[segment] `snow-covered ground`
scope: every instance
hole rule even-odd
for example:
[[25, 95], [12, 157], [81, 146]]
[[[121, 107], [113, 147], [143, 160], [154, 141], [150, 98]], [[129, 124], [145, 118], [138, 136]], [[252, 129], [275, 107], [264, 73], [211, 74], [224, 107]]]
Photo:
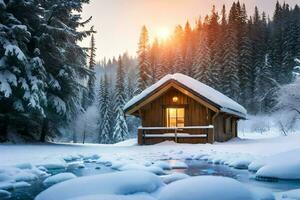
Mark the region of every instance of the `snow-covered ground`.
[[[211, 183], [211, 188], [207, 187], [202, 190], [192, 187], [189, 192], [193, 193], [195, 197], [190, 196], [191, 200], [197, 199], [196, 196], [222, 193], [225, 191], [214, 185], [221, 185], [228, 184], [232, 190], [226, 190], [228, 199], [232, 199], [230, 195], [239, 195], [245, 199], [262, 199], [255, 194], [250, 195], [251, 191], [235, 180], [223, 177], [219, 179], [207, 177], [192, 178], [186, 175], [178, 174], [165, 174], [164, 170], [180, 168], [186, 168], [185, 160], [205, 160], [211, 163], [222, 164], [239, 169], [247, 169], [253, 171], [257, 179], [265, 178], [280, 179], [300, 179], [300, 133], [287, 136], [282, 136], [253, 139], [237, 138], [225, 143], [205, 144], [176, 144], [172, 142], [167, 142], [150, 146], [137, 146], [134, 139], [113, 145], [79, 144], [47, 144], [25, 145], [0, 145], [0, 195], [7, 196], [11, 188], [26, 186], [27, 182], [43, 177], [48, 177], [45, 181], [44, 185], [54, 185], [42, 193], [37, 199], [51, 199], [48, 194], [54, 194], [61, 190], [76, 190], [76, 185], [85, 185], [90, 183], [108, 181], [115, 185], [118, 180], [123, 180], [122, 176], [127, 177], [119, 184], [120, 190], [108, 188], [111, 192], [101, 191], [97, 187], [90, 191], [86, 189], [84, 194], [79, 194], [87, 199], [97, 199], [101, 198], [109, 200], [114, 199], [170, 199], [174, 200], [184, 198], [180, 194], [189, 188], [183, 188], [184, 185]], [[68, 162], [79, 158], [88, 162], [93, 160], [98, 163], [105, 164], [115, 170], [119, 171], [120, 175], [109, 176], [98, 175], [93, 178], [82, 178], [87, 184], [79, 184], [81, 178], [77, 178], [71, 174], [62, 174], [49, 177], [48, 170], [57, 169], [64, 169], [68, 166]], [[297, 189], [276, 194], [277, 199], [286, 199], [294, 197], [300, 198], [300, 193]], [[150, 177], [142, 180], [138, 180], [138, 172], [144, 173], [143, 177]], [[83, 199], [73, 195], [65, 198]], [[179, 160], [175, 163], [165, 161], [168, 160]], [[206, 196], [213, 200], [218, 198], [213, 196]], [[132, 188], [138, 184], [139, 188]], [[167, 192], [173, 191], [174, 195]], [[133, 181], [128, 183], [127, 179]], [[239, 193], [234, 191], [244, 191]], [[178, 191], [174, 191], [177, 187]]]

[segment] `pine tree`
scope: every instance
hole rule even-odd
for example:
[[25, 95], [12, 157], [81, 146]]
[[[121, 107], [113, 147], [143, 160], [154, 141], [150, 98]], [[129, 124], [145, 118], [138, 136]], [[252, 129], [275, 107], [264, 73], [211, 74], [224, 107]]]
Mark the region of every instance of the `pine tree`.
[[100, 118], [99, 119], [99, 128], [98, 143], [109, 143], [111, 138], [111, 126], [110, 122], [112, 118], [111, 119], [111, 115], [110, 108], [111, 110], [110, 104], [111, 100], [109, 92], [109, 85], [108, 78], [106, 72], [104, 72], [104, 74], [100, 81], [100, 88], [98, 97], [99, 101], [98, 100], [99, 114]]
[[116, 123], [114, 130], [113, 137], [113, 142], [115, 143], [121, 141], [122, 141], [128, 138], [129, 133], [128, 132], [128, 128], [126, 123], [126, 119], [125, 118], [124, 113], [121, 107], [119, 106], [115, 112], [117, 112]]
[[185, 65], [184, 60], [181, 49], [178, 46], [175, 51], [175, 55], [174, 62], [173, 70], [171, 71], [172, 75], [174, 73], [184, 73], [185, 68], [184, 67]]
[[[87, 3], [90, 1], [84, 0], [63, 1], [65, 2], [63, 3], [59, 0], [53, 0], [49, 1], [43, 1], [39, 3], [43, 7], [45, 14], [45, 24], [42, 25], [41, 31], [38, 36], [38, 44], [47, 74], [47, 91], [48, 106], [46, 111], [46, 116], [44, 119], [40, 141], [44, 141], [46, 137], [51, 133], [55, 134], [55, 133], [59, 132], [57, 128], [60, 126], [65, 126], [80, 113], [82, 109], [81, 104], [82, 85], [80, 81], [86, 79], [89, 75], [88, 69], [86, 67], [86, 60], [87, 56], [86, 51], [76, 43], [94, 32], [92, 28], [86, 31], [79, 31], [78, 27], [84, 27], [91, 19], [91, 18], [81, 23], [81, 15], [83, 3]], [[52, 131], [48, 131], [51, 129], [55, 129]], [[72, 11], [78, 11], [75, 13]]]
[[160, 61], [159, 54], [159, 43], [157, 38], [156, 38], [153, 43], [150, 49], [149, 56], [149, 63], [150, 67], [149, 74], [149, 84], [151, 85], [157, 82], [158, 80], [160, 64], [159, 61]]
[[137, 89], [135, 93], [137, 94], [143, 91], [148, 86], [149, 82], [149, 71], [148, 73], [149, 65], [149, 40], [148, 31], [145, 25], [144, 27], [143, 25], [142, 29], [139, 42], [138, 57], [138, 64], [139, 72], [138, 81], [138, 85]]
[[208, 37], [206, 33], [203, 33], [201, 37], [201, 39], [199, 43], [198, 48], [196, 55], [196, 59], [194, 61], [193, 67], [195, 71], [195, 79], [196, 79], [204, 83], [205, 84], [209, 84], [209, 83], [211, 76], [211, 71], [210, 71], [212, 67], [211, 54], [208, 42]]
[[226, 34], [225, 48], [224, 57], [224, 82], [223, 90], [225, 94], [234, 99], [237, 100], [240, 91], [239, 87], [238, 68], [238, 47], [237, 38], [238, 38], [236, 26], [237, 12], [237, 7], [235, 3], [233, 3], [229, 16], [228, 27]]
[[93, 103], [95, 99], [95, 68], [96, 64], [95, 59], [96, 53], [96, 49], [94, 36], [92, 33], [91, 40], [90, 48], [89, 63], [89, 69], [91, 74], [89, 75], [88, 79], [87, 88], [87, 92], [83, 92], [86, 96], [87, 97], [83, 97], [84, 101], [83, 106], [85, 109], [93, 104]]
[[115, 106], [117, 111], [119, 107], [123, 107], [126, 98], [125, 93], [125, 86], [124, 88], [125, 80], [125, 75], [124, 68], [121, 56], [119, 56], [118, 63], [116, 79], [115, 92]]
[[240, 36], [239, 57], [239, 71], [240, 91], [240, 95], [239, 100], [244, 106], [248, 107], [251, 103], [251, 98], [253, 94], [251, 89], [253, 84], [255, 84], [252, 80], [252, 75], [253, 77], [252, 70], [253, 65], [252, 48], [252, 43], [250, 37], [250, 26], [252, 26], [252, 24], [248, 24], [247, 21], [247, 16], [246, 11], [245, 4], [243, 4], [241, 12], [240, 32]]
[[40, 50], [36, 42], [36, 36], [37, 32], [42, 25], [43, 19], [39, 17], [43, 14], [43, 10], [37, 1], [29, 1], [25, 3], [21, 1], [11, 1], [13, 2], [2, 1], [0, 7], [0, 20], [1, 24], [0, 29], [0, 113], [0, 140], [6, 140], [7, 130], [9, 126], [23, 130], [23, 134], [35, 137], [40, 133], [37, 132], [40, 121], [45, 115], [45, 109], [47, 100], [45, 88], [46, 74], [44, 62], [40, 54]]

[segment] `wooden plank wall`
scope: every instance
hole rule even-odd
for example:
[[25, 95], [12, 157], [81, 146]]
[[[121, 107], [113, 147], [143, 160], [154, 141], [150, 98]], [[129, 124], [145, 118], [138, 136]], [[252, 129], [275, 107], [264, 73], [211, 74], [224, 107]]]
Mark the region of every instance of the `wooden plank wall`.
[[[185, 126], [205, 126], [211, 124], [212, 116], [213, 112], [197, 102], [193, 99], [173, 88], [152, 102], [145, 106], [141, 109], [142, 115], [142, 125], [145, 127], [161, 127], [166, 125], [165, 118], [165, 107], [185, 107]], [[173, 102], [172, 99], [175, 96], [179, 97], [177, 102]]]

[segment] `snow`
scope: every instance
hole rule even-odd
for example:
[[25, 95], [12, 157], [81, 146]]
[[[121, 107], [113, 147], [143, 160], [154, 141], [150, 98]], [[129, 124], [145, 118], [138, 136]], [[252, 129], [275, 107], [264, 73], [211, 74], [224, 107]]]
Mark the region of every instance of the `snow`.
[[93, 195], [83, 196], [76, 198], [68, 199], [71, 200], [157, 200], [155, 199], [149, 195], [145, 194], [136, 194], [134, 195]]
[[14, 189], [19, 188], [29, 187], [32, 185], [24, 181], [20, 181], [22, 182], [17, 182], [13, 184], [13, 187]]
[[147, 171], [153, 173], [157, 175], [161, 175], [165, 174], [163, 170], [161, 170], [163, 169], [159, 167], [152, 165], [154, 166], [149, 166], [147, 167], [143, 165], [135, 164], [129, 164], [125, 165], [118, 169], [122, 171], [135, 170]]
[[48, 170], [58, 170], [62, 169], [60, 170], [66, 169], [67, 165], [67, 164], [63, 158], [53, 158], [49, 159], [45, 159], [40, 162], [38, 166], [41, 166], [47, 169]]
[[12, 89], [10, 85], [15, 86], [17, 86], [17, 79], [15, 75], [10, 72], [6, 70], [0, 72], [0, 92], [4, 93], [5, 98], [6, 97], [9, 97], [12, 93]]
[[192, 90], [200, 96], [201, 96], [217, 105], [220, 109], [222, 111], [228, 113], [234, 114], [243, 118], [246, 118], [247, 112], [245, 108], [233, 100], [223, 94], [212, 88], [188, 76], [178, 73], [171, 75], [167, 75], [160, 80], [156, 83], [146, 89], [141, 93], [138, 95], [134, 97], [124, 106], [124, 110], [126, 110], [135, 104], [141, 101], [146, 98], [154, 91], [161, 86], [165, 84], [170, 81], [175, 81], [180, 84]]
[[44, 186], [49, 187], [55, 184], [68, 180], [78, 177], [72, 173], [60, 173], [55, 175], [54, 175], [45, 179], [43, 182]]
[[160, 178], [152, 173], [141, 171], [127, 171], [125, 172], [120, 172], [110, 173], [92, 176], [82, 177], [69, 180], [55, 185], [51, 187], [39, 194], [36, 198], [36, 200], [42, 200], [71, 199], [71, 198], [94, 195], [128, 195], [138, 193], [152, 193], [154, 192], [164, 185]]
[[129, 139], [121, 142], [115, 143], [114, 146], [133, 146], [137, 145], [137, 139], [135, 138], [131, 139]]
[[164, 170], [170, 170], [171, 168], [170, 164], [168, 162], [164, 161], [157, 161], [152, 165], [157, 166], [163, 169]]
[[[258, 177], [272, 178], [283, 179], [292, 179], [299, 180], [300, 178], [300, 149], [296, 149], [294, 150], [274, 155], [269, 157], [264, 160], [264, 165], [263, 165], [257, 170], [256, 175]], [[284, 162], [282, 162], [282, 161], [284, 157]]]
[[[127, 199], [159, 199], [159, 191], [165, 189], [170, 185], [179, 182], [191, 179], [187, 175], [163, 170], [168, 170], [174, 168], [182, 168], [186, 167], [185, 160], [195, 159], [198, 160], [205, 160], [210, 163], [220, 164], [241, 169], [247, 169], [254, 172], [253, 176], [258, 178], [285, 179], [299, 179], [300, 175], [300, 134], [293, 134], [293, 135], [262, 138], [254, 139], [236, 138], [227, 142], [210, 144], [177, 144], [173, 142], [165, 142], [157, 145], [141, 146], [133, 145], [128, 141], [128, 146], [124, 145], [71, 144], [13, 145], [0, 144], [0, 189], [10, 191], [17, 187], [27, 187], [31, 180], [35, 180], [41, 177], [47, 178], [49, 175], [46, 171], [59, 169], [64, 170], [70, 165], [66, 161], [74, 163], [79, 167], [84, 162], [93, 162], [100, 163], [120, 171], [115, 173], [124, 173], [120, 178], [97, 178], [90, 180], [83, 179], [82, 183], [75, 181], [82, 178], [76, 178], [52, 185], [49, 190], [54, 187], [58, 189], [54, 190], [59, 194], [59, 186], [63, 184], [63, 188], [72, 189], [74, 180], [74, 188], [82, 187], [82, 193], [78, 194], [84, 199], [95, 198], [105, 195], [105, 198]], [[102, 189], [102, 184], [108, 191], [112, 191], [109, 185], [113, 184], [117, 188], [124, 188], [137, 182], [141, 176], [146, 186], [151, 181], [146, 178], [158, 180], [162, 184], [159, 188], [149, 192], [142, 189], [129, 194], [112, 192], [108, 193], [104, 193]], [[137, 198], [136, 195], [141, 192], [146, 194], [144, 197]], [[75, 191], [73, 196], [67, 198], [80, 198]], [[263, 191], [260, 195], [267, 196], [271, 195]], [[148, 174], [147, 176], [137, 175], [132, 173], [137, 173]], [[72, 182], [72, 186], [68, 186], [67, 182]], [[116, 184], [113, 180], [119, 180]], [[108, 183], [103, 185], [102, 181]], [[87, 186], [90, 182], [92, 186]], [[185, 171], [183, 170], [173, 170], [176, 171]]]
[[5, 190], [1, 190], [0, 188], [0, 199], [10, 199], [11, 195], [11, 193]]
[[292, 190], [284, 192], [278, 194], [278, 198], [276, 199], [281, 200], [299, 200], [300, 198], [300, 189], [294, 189], [296, 190]]
[[233, 179], [224, 177], [210, 176], [200, 176], [198, 177], [194, 177], [174, 182], [168, 185], [163, 188], [159, 195], [159, 200], [199, 200], [199, 196], [201, 199], [218, 200], [229, 200], [238, 199], [249, 200], [253, 200], [254, 198], [253, 194], [244, 186], [239, 182]]
[[176, 181], [185, 179], [190, 177], [189, 175], [182, 173], [172, 173], [172, 174], [160, 176], [162, 180], [165, 184], [169, 184]]
[[5, 5], [4, 0], [0, 0], [0, 8], [5, 9], [6, 7], [6, 3]]
[[19, 59], [17, 60], [24, 61], [26, 60], [26, 57], [22, 51], [18, 46], [11, 44], [6, 45], [4, 46], [5, 50], [5, 56], [13, 55], [17, 55], [15, 56]]

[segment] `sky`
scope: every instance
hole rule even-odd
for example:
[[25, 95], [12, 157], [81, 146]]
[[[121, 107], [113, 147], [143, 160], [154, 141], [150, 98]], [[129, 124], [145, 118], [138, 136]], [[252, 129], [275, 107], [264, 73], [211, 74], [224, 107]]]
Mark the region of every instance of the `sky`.
[[[219, 12], [223, 4], [225, 4], [228, 12], [233, 0], [90, 0], [90, 4], [84, 6], [83, 13], [83, 19], [86, 19], [91, 16], [93, 17], [92, 21], [89, 25], [94, 25], [96, 32], [95, 36], [97, 51], [96, 53], [98, 61], [104, 58], [111, 58], [127, 51], [132, 57], [136, 55], [138, 40], [142, 25], [146, 25], [149, 31], [150, 37], [160, 36], [166, 35], [168, 31], [171, 32], [177, 24], [184, 24], [188, 19], [192, 25], [201, 15], [202, 19], [206, 14], [209, 14], [214, 4]], [[264, 11], [272, 17], [275, 6], [277, 0], [240, 0], [241, 3], [245, 3], [249, 15], [252, 15], [255, 5], [257, 5], [260, 11]], [[286, 3], [288, 3], [293, 6], [297, 3], [299, 4], [299, 0], [285, 0]], [[89, 46], [90, 38], [87, 38], [80, 44], [83, 46]], [[283, 2], [283, 0], [278, 1]]]

